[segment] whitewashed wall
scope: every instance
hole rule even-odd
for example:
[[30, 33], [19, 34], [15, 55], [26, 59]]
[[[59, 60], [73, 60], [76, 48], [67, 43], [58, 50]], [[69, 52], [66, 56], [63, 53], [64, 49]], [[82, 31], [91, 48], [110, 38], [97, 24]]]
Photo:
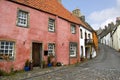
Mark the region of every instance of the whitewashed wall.
[[119, 50], [120, 48], [120, 24], [114, 33], [113, 36], [113, 48], [117, 50]]
[[106, 42], [106, 45], [110, 46], [110, 40], [111, 36], [110, 38], [110, 33], [108, 33], [105, 38]]
[[[80, 35], [80, 57], [82, 52], [81, 51], [81, 46], [83, 46], [83, 57], [85, 57], [85, 31], [87, 34], [87, 40], [89, 38], [88, 35], [89, 33], [92, 40], [93, 39], [92, 36], [92, 32], [91, 32], [85, 28], [81, 26], [80, 25], [80, 29], [82, 29], [82, 36], [83, 36], [82, 40]], [[93, 54], [96, 55], [96, 53]], [[80, 32], [80, 34], [81, 34], [81, 33]]]

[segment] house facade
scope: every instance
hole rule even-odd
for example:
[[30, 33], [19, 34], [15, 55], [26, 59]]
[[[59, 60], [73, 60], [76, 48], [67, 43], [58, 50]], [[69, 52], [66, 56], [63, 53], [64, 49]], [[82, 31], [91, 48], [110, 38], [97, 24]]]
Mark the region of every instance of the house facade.
[[96, 56], [96, 54], [98, 47], [98, 40], [96, 35], [95, 32], [91, 27], [85, 20], [85, 16], [82, 16], [81, 12], [80, 14], [80, 9], [75, 9], [74, 11], [73, 9], [73, 14], [79, 18], [79, 19], [83, 21], [84, 25], [81, 25], [80, 28], [80, 37], [79, 35], [80, 39], [79, 37], [80, 41], [80, 56], [81, 58], [85, 58], [88, 59]]
[[99, 35], [101, 43], [111, 47], [117, 50], [118, 51], [120, 51], [120, 45], [119, 47], [120, 42], [119, 44], [120, 40], [120, 35], [119, 37], [120, 29], [120, 18], [118, 17], [116, 18], [116, 22], [114, 25], [113, 22], [109, 23], [108, 26], [105, 27], [105, 29], [103, 29], [100, 35]]
[[[60, 62], [65, 65], [74, 64], [78, 62], [80, 62], [80, 48], [79, 46], [80, 42], [79, 37], [80, 31], [79, 25], [83, 25], [82, 21], [77, 18], [68, 11], [56, 0], [26, 0], [0, 0], [0, 27], [0, 69], [10, 72], [11, 67], [15, 70], [19, 70], [23, 69], [26, 60], [32, 60], [33, 64], [33, 66], [37, 67], [38, 66], [40, 67], [44, 64], [41, 62], [45, 61], [47, 64], [47, 60], [48, 56], [52, 54], [54, 57], [52, 61]], [[90, 34], [89, 37], [92, 38], [92, 35]], [[88, 30], [87, 35], [89, 34]]]
[[92, 32], [93, 42], [93, 47], [94, 45], [93, 52], [93, 56], [91, 57], [96, 57], [98, 52], [98, 37], [96, 31], [94, 31]]
[[92, 51], [90, 50], [92, 50], [92, 46], [87, 44], [87, 43], [92, 42], [93, 42], [92, 39], [93, 39], [92, 36], [92, 32], [81, 26], [80, 27], [80, 34], [81, 32], [80, 39], [80, 52], [81, 50], [80, 56], [86, 58], [90, 58], [90, 52], [92, 55]]
[[118, 17], [116, 21], [116, 24], [112, 32], [111, 36], [112, 40], [111, 38], [112, 42], [112, 47], [118, 51], [120, 51], [120, 44], [119, 46], [120, 42], [120, 35], [119, 37], [120, 31], [120, 18]]
[[114, 26], [113, 22], [112, 22], [107, 25], [109, 26], [105, 26], [105, 30], [104, 28], [101, 33], [98, 35], [100, 38], [100, 42], [103, 44], [110, 46], [112, 45], [112, 37], [111, 36], [113, 28], [114, 30]]

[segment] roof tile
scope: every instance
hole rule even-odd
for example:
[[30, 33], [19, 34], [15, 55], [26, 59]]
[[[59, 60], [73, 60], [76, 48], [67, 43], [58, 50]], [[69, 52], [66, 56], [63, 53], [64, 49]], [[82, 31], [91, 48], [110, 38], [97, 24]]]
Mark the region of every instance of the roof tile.
[[80, 25], [87, 26], [79, 19], [66, 9], [64, 8], [62, 4], [61, 4], [56, 0], [8, 0], [11, 1], [22, 4], [32, 7], [36, 9], [44, 11], [58, 16], [69, 21], [77, 24], [82, 24]]

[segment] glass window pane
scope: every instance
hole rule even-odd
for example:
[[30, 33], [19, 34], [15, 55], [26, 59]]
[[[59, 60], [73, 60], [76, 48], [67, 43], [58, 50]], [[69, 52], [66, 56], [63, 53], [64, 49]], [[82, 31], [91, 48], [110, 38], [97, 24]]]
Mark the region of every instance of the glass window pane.
[[3, 53], [3, 50], [0, 50], [0, 53]]
[[10, 42], [10, 45], [13, 45], [13, 42]]
[[5, 49], [8, 49], [8, 46], [5, 46]]
[[9, 50], [9, 53], [12, 53], [12, 50]]
[[6, 42], [6, 45], [9, 45], [9, 42]]
[[5, 54], [8, 54], [8, 50], [5, 50]]
[[4, 45], [4, 43], [5, 42], [1, 41], [1, 45]]
[[4, 49], [4, 46], [1, 46], [1, 49]]

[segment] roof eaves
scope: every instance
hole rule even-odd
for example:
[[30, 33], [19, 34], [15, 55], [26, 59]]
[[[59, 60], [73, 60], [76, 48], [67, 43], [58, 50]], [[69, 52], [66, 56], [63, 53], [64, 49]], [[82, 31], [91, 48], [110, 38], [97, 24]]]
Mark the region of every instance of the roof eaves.
[[[18, 2], [14, 0], [6, 0], [8, 1], [15, 2], [13, 3], [19, 4], [24, 6], [29, 7], [33, 9], [47, 13], [53, 15], [58, 16], [58, 17], [70, 22], [73, 23], [80, 25], [82, 24], [79, 19], [79, 22], [78, 20], [74, 21], [67, 18], [65, 18], [54, 13], [53, 13], [39, 9], [36, 8], [29, 5]], [[77, 20], [77, 16], [76, 18], [75, 16], [71, 14], [71, 18], [72, 16], [75, 20], [75, 17]], [[64, 9], [65, 9], [65, 8], [64, 7]], [[66, 8], [66, 10], [67, 10], [67, 9]], [[70, 13], [70, 12], [69, 11], [69, 13]]]

